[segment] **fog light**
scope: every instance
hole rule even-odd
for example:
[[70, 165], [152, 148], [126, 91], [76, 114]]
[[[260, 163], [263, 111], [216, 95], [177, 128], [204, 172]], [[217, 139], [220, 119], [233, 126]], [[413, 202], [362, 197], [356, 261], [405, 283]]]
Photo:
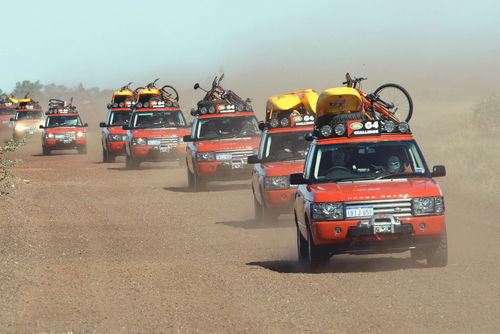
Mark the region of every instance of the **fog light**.
[[207, 114], [208, 111], [206, 107], [202, 107], [200, 110], [200, 113], [204, 115]]
[[426, 225], [425, 223], [420, 223], [419, 225], [420, 229], [423, 229], [421, 230], [425, 229]]
[[408, 132], [409, 128], [409, 127], [408, 123], [404, 122], [400, 122], [398, 126], [398, 130], [402, 133], [404, 133]]
[[321, 134], [323, 137], [327, 137], [331, 136], [332, 132], [332, 130], [331, 126], [327, 125], [324, 125], [320, 130]]
[[287, 199], [287, 195], [285, 194], [283, 194], [282, 197], [282, 199]]
[[334, 129], [336, 135], [339, 136], [343, 135], [346, 129], [346, 126], [342, 123], [340, 123], [336, 125]]
[[336, 226], [335, 231], [336, 234], [340, 234], [342, 231], [343, 230], [339, 227], [337, 227]]
[[282, 118], [279, 122], [281, 123], [279, 124], [283, 127], [285, 127], [289, 126], [290, 122], [291, 121], [287, 118]]
[[390, 121], [386, 121], [384, 125], [384, 127], [385, 131], [389, 132], [393, 132], [395, 128], [395, 126], [394, 122]]
[[217, 111], [216, 110], [214, 106], [210, 106], [208, 110], [208, 112], [211, 114], [213, 114]]

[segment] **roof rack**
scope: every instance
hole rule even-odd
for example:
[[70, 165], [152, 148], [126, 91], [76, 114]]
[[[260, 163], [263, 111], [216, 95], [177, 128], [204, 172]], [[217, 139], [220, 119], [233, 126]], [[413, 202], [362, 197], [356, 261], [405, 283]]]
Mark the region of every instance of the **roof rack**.
[[315, 122], [315, 115], [304, 113], [306, 114], [301, 114], [297, 112], [291, 114], [286, 117], [282, 117], [279, 121], [275, 118], [259, 123], [259, 128], [260, 130], [280, 128], [285, 128], [305, 126], [314, 126]]
[[72, 99], [73, 101], [72, 97], [69, 104], [65, 101], [58, 99], [49, 99], [49, 108], [45, 115], [60, 114], [78, 113], [76, 106], [72, 106]]

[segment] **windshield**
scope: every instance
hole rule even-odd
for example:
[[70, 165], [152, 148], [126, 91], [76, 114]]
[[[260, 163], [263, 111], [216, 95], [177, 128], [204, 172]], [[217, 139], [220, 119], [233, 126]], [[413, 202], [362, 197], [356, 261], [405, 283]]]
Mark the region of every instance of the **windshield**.
[[46, 122], [46, 127], [71, 127], [82, 126], [82, 123], [80, 118], [77, 114], [72, 116], [54, 116], [48, 117], [48, 118]]
[[318, 183], [344, 181], [351, 181], [371, 179], [379, 179], [395, 177], [427, 177], [429, 172], [417, 146], [414, 141], [392, 141], [388, 142], [372, 142], [319, 145], [316, 151], [311, 176], [312, 183]]
[[264, 162], [278, 161], [293, 160], [304, 160], [310, 145], [310, 142], [305, 140], [304, 137], [309, 131], [298, 131], [296, 132], [281, 133], [269, 134], [266, 142], [263, 157]]
[[185, 127], [186, 123], [183, 115], [180, 110], [156, 110], [149, 112], [138, 112], [133, 114], [132, 119], [133, 117], [131, 126], [134, 128], [162, 128], [181, 127]]
[[110, 115], [109, 121], [109, 125], [116, 125], [116, 126], [128, 124], [130, 117], [131, 112], [129, 110], [125, 110], [123, 111], [112, 111]]
[[42, 112], [40, 111], [22, 110], [24, 111], [18, 111], [16, 116], [16, 120], [36, 120], [43, 119], [44, 116]]
[[196, 134], [196, 138], [199, 140], [210, 140], [230, 138], [237, 138], [254, 137], [260, 135], [260, 133], [257, 120], [255, 116], [236, 116], [232, 117], [219, 117], [199, 119]]

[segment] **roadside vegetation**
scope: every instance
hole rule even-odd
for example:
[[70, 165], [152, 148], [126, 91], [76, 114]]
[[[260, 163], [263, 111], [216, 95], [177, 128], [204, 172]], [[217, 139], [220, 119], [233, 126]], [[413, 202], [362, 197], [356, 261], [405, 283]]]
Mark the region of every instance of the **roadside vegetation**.
[[25, 141], [17, 142], [12, 139], [5, 145], [0, 147], [0, 197], [4, 196], [8, 194], [8, 189], [13, 186], [13, 181], [17, 177], [10, 171], [12, 167], [18, 166], [21, 161], [18, 159], [13, 160], [8, 158], [4, 158], [4, 154], [16, 151], [20, 146], [24, 145]]

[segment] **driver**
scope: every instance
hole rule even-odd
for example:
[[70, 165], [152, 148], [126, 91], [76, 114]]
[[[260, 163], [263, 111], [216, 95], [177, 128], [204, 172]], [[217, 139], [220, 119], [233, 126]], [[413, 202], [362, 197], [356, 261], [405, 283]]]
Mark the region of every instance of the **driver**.
[[345, 155], [343, 150], [334, 150], [332, 153], [332, 167], [345, 167]]

